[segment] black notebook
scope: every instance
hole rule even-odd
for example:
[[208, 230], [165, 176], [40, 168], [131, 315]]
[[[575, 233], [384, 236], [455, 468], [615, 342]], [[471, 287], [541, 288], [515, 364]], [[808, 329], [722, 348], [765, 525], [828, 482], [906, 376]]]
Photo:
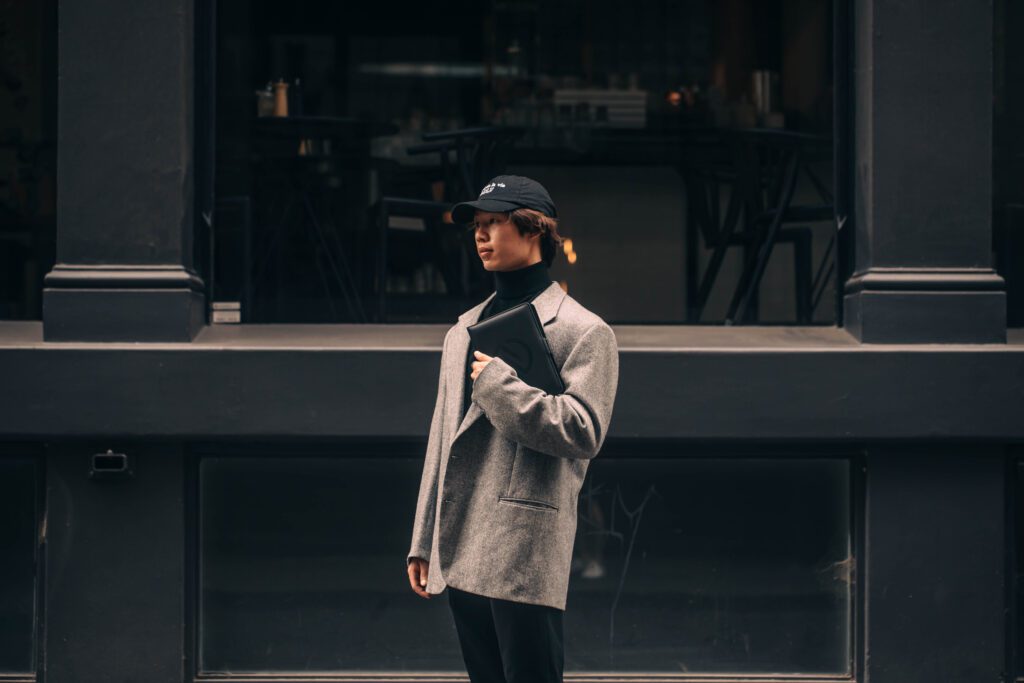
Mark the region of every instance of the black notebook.
[[526, 301], [467, 327], [471, 340], [471, 349], [480, 351], [490, 356], [498, 356], [515, 370], [519, 379], [552, 395], [564, 393], [565, 388], [549, 346], [537, 312], [532, 302]]

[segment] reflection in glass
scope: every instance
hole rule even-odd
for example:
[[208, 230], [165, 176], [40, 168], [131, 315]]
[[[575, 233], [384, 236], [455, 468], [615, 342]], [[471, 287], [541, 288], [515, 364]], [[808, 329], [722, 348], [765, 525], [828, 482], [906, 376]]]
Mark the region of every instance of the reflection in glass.
[[34, 622], [36, 545], [35, 541], [36, 519], [36, 486], [35, 463], [31, 460], [14, 458], [6, 459], [0, 458], [0, 525], [0, 628], [0, 673], [25, 673], [34, 671], [35, 653]]
[[[849, 467], [844, 459], [652, 459], [599, 457], [592, 463], [580, 498], [578, 530], [566, 617], [566, 671], [802, 673], [848, 674], [850, 627]], [[200, 467], [201, 572], [200, 645], [203, 671], [465, 671], [445, 595], [425, 601], [410, 592], [404, 566], [422, 463], [417, 458], [282, 458], [206, 457]]]
[[[639, 324], [738, 322], [832, 324], [835, 317], [832, 128], [832, 2], [819, 0], [790, 3], [635, 0], [631, 2], [459, 3], [440, 13], [431, 3], [344, 3], [310, 0], [299, 4], [225, 0], [218, 2], [216, 104], [217, 265], [215, 291], [241, 305], [242, 322], [444, 322], [478, 302], [494, 288], [467, 235], [444, 214], [453, 202], [476, 198], [486, 180], [503, 173], [532, 176], [550, 190], [572, 249], [551, 263], [551, 276], [610, 323]], [[768, 152], [733, 133], [751, 128], [773, 133]], [[261, 116], [259, 102], [271, 105], [281, 91], [288, 116]], [[788, 154], [799, 151], [793, 193], [784, 192]], [[495, 128], [511, 135], [498, 141], [485, 131]], [[764, 259], [747, 252], [764, 242]], [[775, 214], [783, 222], [766, 231]]]
[[849, 502], [849, 469], [847, 461], [828, 459], [652, 459], [599, 457], [592, 462], [580, 497], [574, 568], [566, 612], [566, 670], [584, 671], [847, 674], [850, 656], [851, 557]]
[[337, 459], [290, 457], [286, 458], [203, 458], [200, 467], [200, 668], [205, 671], [458, 671], [463, 665], [445, 596], [424, 600], [411, 592], [404, 565], [423, 462], [407, 458]]

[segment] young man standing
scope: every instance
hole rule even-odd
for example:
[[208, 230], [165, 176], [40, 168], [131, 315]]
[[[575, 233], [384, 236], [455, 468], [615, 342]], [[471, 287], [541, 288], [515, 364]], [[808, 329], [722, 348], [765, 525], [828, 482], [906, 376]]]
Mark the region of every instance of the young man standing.
[[[613, 331], [602, 319], [568, 295], [546, 271], [560, 248], [555, 207], [547, 191], [536, 180], [503, 174], [489, 181], [476, 200], [454, 205], [452, 221], [470, 225], [483, 266], [495, 274], [495, 293], [461, 315], [445, 336], [436, 402], [428, 442], [407, 566], [411, 589], [425, 599], [448, 589], [449, 603], [467, 670], [473, 683], [561, 682], [564, 665], [563, 621], [577, 517], [577, 500], [590, 460], [599, 453], [609, 426], [618, 380], [618, 349]], [[524, 301], [533, 302], [566, 390], [554, 396], [525, 383], [500, 356], [490, 357], [470, 347], [467, 326]]]

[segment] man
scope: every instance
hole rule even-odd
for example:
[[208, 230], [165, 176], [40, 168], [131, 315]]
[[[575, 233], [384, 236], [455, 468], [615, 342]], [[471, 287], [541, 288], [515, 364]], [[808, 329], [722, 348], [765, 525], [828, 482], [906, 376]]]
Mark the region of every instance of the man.
[[[466, 666], [472, 683], [561, 682], [564, 662], [562, 619], [565, 608], [580, 491], [590, 460], [599, 453], [609, 426], [618, 380], [618, 349], [613, 331], [600, 317], [583, 307], [548, 276], [547, 269], [560, 249], [555, 206], [546, 190], [536, 180], [503, 174], [489, 181], [476, 200], [456, 204], [452, 210], [453, 222], [469, 224], [484, 268], [495, 273], [495, 293], [461, 315], [444, 338], [437, 399], [431, 424], [407, 567], [411, 589], [426, 599], [448, 588], [449, 602]], [[467, 326], [526, 300], [534, 304], [565, 387], [564, 394], [552, 395], [525, 383], [503, 359], [470, 349]]]

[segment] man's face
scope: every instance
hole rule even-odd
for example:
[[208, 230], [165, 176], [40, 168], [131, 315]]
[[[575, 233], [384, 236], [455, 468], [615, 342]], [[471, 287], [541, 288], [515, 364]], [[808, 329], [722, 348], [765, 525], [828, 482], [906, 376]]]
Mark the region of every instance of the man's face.
[[478, 210], [475, 213], [475, 227], [474, 232], [476, 249], [485, 269], [489, 271], [502, 271], [513, 270], [540, 262], [539, 235], [522, 236], [506, 213], [495, 213]]

